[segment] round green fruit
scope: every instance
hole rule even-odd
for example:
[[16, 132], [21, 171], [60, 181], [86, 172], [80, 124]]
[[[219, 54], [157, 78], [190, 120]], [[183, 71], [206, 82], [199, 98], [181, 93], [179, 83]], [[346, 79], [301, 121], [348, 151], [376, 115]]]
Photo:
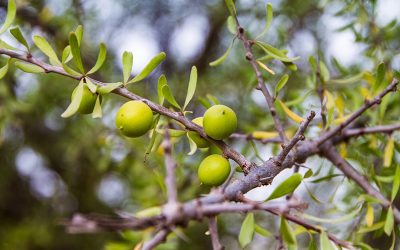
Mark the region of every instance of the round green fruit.
[[237, 118], [235, 112], [230, 108], [224, 105], [216, 105], [211, 107], [206, 111], [204, 115], [203, 126], [206, 134], [212, 138], [218, 140], [224, 139], [228, 137], [236, 130], [237, 126]]
[[[97, 94], [96, 93], [92, 93], [86, 85], [84, 85], [83, 88], [83, 92], [81, 101], [79, 106], [78, 111], [81, 114], [88, 114], [92, 113], [96, 102], [97, 96]], [[71, 97], [71, 101], [72, 100], [76, 94], [77, 89], [76, 87], [72, 93]]]
[[153, 115], [152, 111], [147, 104], [141, 101], [129, 101], [121, 106], [117, 113], [116, 118], [116, 127], [120, 130], [122, 134], [128, 137], [138, 137], [144, 135], [151, 128], [153, 120]]
[[211, 186], [218, 186], [225, 182], [229, 175], [231, 170], [230, 165], [228, 160], [222, 156], [217, 154], [213, 154], [205, 158], [201, 163], [198, 169], [198, 174], [200, 181], [204, 184]]
[[[188, 135], [196, 144], [198, 148], [206, 148], [209, 146], [209, 142], [205, 139], [200, 136], [197, 132], [193, 131], [189, 131], [188, 134]], [[196, 124], [202, 127], [203, 127], [203, 117], [198, 117], [192, 120], [195, 124]]]

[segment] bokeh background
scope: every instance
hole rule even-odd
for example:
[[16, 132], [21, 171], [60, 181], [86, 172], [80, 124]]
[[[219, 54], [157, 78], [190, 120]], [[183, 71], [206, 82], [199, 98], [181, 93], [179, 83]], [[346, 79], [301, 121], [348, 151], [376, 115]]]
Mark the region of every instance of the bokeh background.
[[[115, 95], [106, 97], [103, 106], [104, 116], [100, 119], [93, 119], [89, 116], [76, 115], [69, 119], [64, 119], [59, 116], [68, 105], [71, 93], [77, 82], [67, 78], [54, 75], [32, 75], [13, 69], [0, 82], [0, 249], [8, 250], [81, 249], [99, 249], [116, 250], [131, 249], [144, 237], [143, 233], [130, 232], [102, 233], [91, 235], [68, 235], [58, 221], [77, 212], [113, 214], [118, 211], [136, 212], [145, 208], [160, 205], [166, 200], [162, 180], [164, 173], [162, 152], [155, 151], [145, 159], [145, 150], [150, 138], [127, 139], [120, 136], [115, 129], [114, 118], [117, 109], [125, 100]], [[228, 14], [223, 0], [151, 0], [147, 1], [123, 0], [17, 0], [18, 8], [16, 24], [20, 26], [30, 43], [32, 35], [39, 34], [46, 37], [60, 54], [68, 42], [67, 35], [81, 23], [84, 27], [83, 57], [86, 65], [92, 65], [96, 60], [99, 42], [104, 42], [108, 48], [107, 61], [95, 77], [105, 82], [113, 82], [122, 80], [121, 57], [124, 51], [133, 51], [133, 74], [137, 74], [153, 56], [164, 50], [167, 55], [166, 61], [145, 81], [130, 87], [130, 90], [152, 100], [157, 100], [157, 78], [162, 73], [166, 74], [173, 92], [180, 103], [184, 100], [191, 66], [196, 65], [199, 71], [198, 88], [193, 102], [189, 107], [194, 113], [193, 117], [201, 116], [205, 109], [198, 99], [215, 97], [235, 110], [239, 118], [239, 131], [244, 133], [267, 128], [273, 130], [272, 121], [265, 108], [263, 96], [254, 90], [255, 77], [245, 60], [242, 46], [237, 41], [226, 62], [218, 67], [210, 67], [209, 63], [223, 54], [234, 38], [227, 28], [226, 21]], [[333, 76], [351, 75], [366, 70], [373, 70], [381, 60], [389, 67], [400, 69], [400, 26], [396, 23], [400, 17], [400, 0], [358, 1], [272, 0], [275, 16], [270, 31], [262, 39], [279, 48], [287, 48], [289, 56], [300, 56], [297, 72], [290, 72], [277, 61], [268, 65], [276, 71], [276, 76], [265, 75], [267, 81], [276, 82], [283, 73], [290, 73], [290, 79], [282, 98], [290, 101], [306, 94], [307, 75], [311, 70], [307, 59], [311, 54], [326, 62]], [[208, 188], [200, 186], [195, 173], [198, 163], [207, 152], [199, 152], [192, 156], [187, 156], [189, 146], [185, 139], [176, 138], [175, 155], [178, 162], [178, 178], [181, 200], [186, 200], [207, 192]], [[241, 25], [254, 37], [263, 30], [266, 1], [250, 0], [236, 0]], [[173, 236], [171, 241], [160, 248], [167, 249], [211, 249], [205, 222], [191, 224], [181, 237]], [[354, 201], [345, 197], [354, 190], [343, 185], [344, 177], [318, 186], [311, 183], [309, 188], [331, 208], [342, 204], [333, 202], [337, 197], [345, 208]], [[243, 215], [224, 215], [221, 219], [222, 242], [231, 250], [239, 247], [236, 239]], [[303, 116], [308, 110], [319, 108], [317, 94], [312, 93], [294, 110]], [[252, 160], [260, 162], [249, 143], [244, 141], [230, 142]], [[268, 239], [257, 236], [250, 249], [272, 249], [275, 245], [273, 237]], [[276, 151], [276, 147], [257, 144], [262, 158], [267, 159]], [[272, 216], [259, 218], [267, 228], [279, 228]], [[257, 200], [266, 197], [269, 188], [261, 188], [250, 195]], [[5, 20], [7, 1], [0, 0], [0, 22]], [[18, 46], [9, 34], [3, 34], [1, 39]], [[349, 98], [348, 108], [362, 103]], [[326, 164], [314, 158], [310, 166]], [[316, 205], [310, 213], [322, 214]], [[35, 56], [45, 59], [38, 51], [34, 51]], [[5, 58], [0, 56], [0, 65], [5, 64]], [[342, 188], [335, 197], [338, 185]], [[377, 242], [386, 242], [384, 237]]]

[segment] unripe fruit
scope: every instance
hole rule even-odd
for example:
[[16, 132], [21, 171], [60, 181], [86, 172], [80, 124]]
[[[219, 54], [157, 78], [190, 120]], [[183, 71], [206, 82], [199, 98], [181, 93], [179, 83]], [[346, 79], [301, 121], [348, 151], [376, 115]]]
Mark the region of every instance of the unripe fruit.
[[220, 185], [225, 182], [229, 175], [231, 170], [230, 165], [228, 160], [220, 155], [214, 154], [205, 158], [201, 163], [198, 169], [198, 174], [200, 181], [204, 184], [212, 186], [216, 186]]
[[152, 111], [147, 104], [141, 101], [129, 101], [121, 106], [117, 113], [116, 118], [116, 127], [120, 130], [122, 134], [128, 137], [138, 137], [143, 135], [151, 128], [153, 120], [153, 115]]
[[[83, 92], [81, 101], [79, 106], [78, 111], [81, 114], [88, 114], [92, 113], [96, 102], [97, 96], [97, 94], [91, 92], [87, 86], [85, 84], [83, 87]], [[71, 97], [71, 101], [72, 100], [76, 94], [77, 89], [76, 87], [72, 93]]]
[[224, 139], [228, 137], [236, 130], [237, 126], [237, 118], [235, 112], [230, 108], [224, 105], [214, 105], [207, 110], [204, 115], [203, 124], [204, 129], [206, 134], [212, 138], [218, 140]]
[[[205, 139], [200, 136], [197, 132], [193, 131], [189, 131], [188, 134], [188, 135], [196, 144], [198, 148], [205, 148], [209, 146], [209, 142]], [[191, 121], [198, 125], [202, 127], [203, 127], [203, 117], [198, 117], [194, 119]]]

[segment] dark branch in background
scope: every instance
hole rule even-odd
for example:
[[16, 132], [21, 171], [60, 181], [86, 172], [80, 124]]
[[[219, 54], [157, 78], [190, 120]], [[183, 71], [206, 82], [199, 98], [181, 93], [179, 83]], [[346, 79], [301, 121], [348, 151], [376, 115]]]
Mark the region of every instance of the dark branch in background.
[[209, 217], [208, 219], [209, 235], [210, 233], [213, 249], [214, 250], [223, 250], [224, 248], [220, 242], [219, 239], [218, 231], [218, 227], [216, 219], [216, 217], [212, 216], [213, 217]]
[[254, 140], [258, 141], [263, 144], [274, 143], [282, 143], [282, 141], [279, 137], [267, 138], [262, 139], [258, 138], [256, 138], [251, 134], [246, 134], [234, 133], [228, 138], [235, 139], [241, 139], [250, 140]]
[[344, 137], [350, 137], [354, 138], [355, 137], [364, 135], [368, 134], [385, 133], [389, 134], [392, 133], [397, 130], [400, 130], [400, 124], [395, 124], [393, 125], [386, 125], [371, 127], [365, 128], [361, 128], [347, 129], [342, 132], [344, 133], [342, 133]]
[[176, 163], [172, 157], [172, 146], [168, 129], [165, 130], [164, 141], [164, 151], [165, 165], [166, 173], [165, 182], [167, 190], [168, 203], [172, 204], [177, 202], [177, 191], [175, 175]]

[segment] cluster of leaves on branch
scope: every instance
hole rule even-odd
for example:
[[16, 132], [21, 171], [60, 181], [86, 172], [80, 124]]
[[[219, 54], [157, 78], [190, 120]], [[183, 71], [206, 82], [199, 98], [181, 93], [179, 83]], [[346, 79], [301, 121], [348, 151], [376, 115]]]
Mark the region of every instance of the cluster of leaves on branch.
[[[87, 71], [82, 59], [81, 45], [84, 27], [79, 26], [69, 34], [68, 44], [61, 53], [56, 52], [43, 36], [33, 36], [34, 46], [28, 43], [18, 26], [9, 29], [16, 15], [16, 6], [14, 0], [9, 0], [6, 20], [0, 30], [0, 34], [8, 31], [26, 49], [22, 51], [0, 40], [0, 54], [9, 58], [0, 69], [0, 80], [4, 77], [11, 66], [32, 74], [55, 73], [72, 79], [79, 83], [71, 95], [71, 102], [61, 116], [66, 119], [78, 113], [85, 114], [91, 113], [93, 118], [102, 118], [102, 97], [113, 93], [133, 100], [122, 106], [117, 116], [116, 124], [121, 133], [129, 137], [141, 136], [150, 130], [148, 143], [146, 147], [146, 157], [151, 156], [162, 148], [166, 175], [161, 184], [166, 191], [167, 202], [161, 206], [148, 208], [135, 214], [114, 218], [78, 214], [63, 224], [72, 232], [95, 232], [102, 230], [144, 231], [143, 236], [138, 242], [135, 238], [136, 249], [152, 249], [165, 241], [170, 233], [180, 237], [180, 227], [186, 227], [190, 221], [207, 218], [213, 249], [223, 249], [218, 233], [216, 217], [228, 213], [247, 213], [238, 231], [238, 242], [243, 249], [251, 243], [255, 234], [265, 237], [275, 237], [277, 246], [289, 249], [300, 249], [304, 247], [298, 238], [308, 238], [308, 249], [331, 249], [336, 247], [346, 249], [372, 249], [366, 242], [368, 235], [373, 233], [378, 236], [385, 234], [391, 238], [391, 249], [395, 248], [399, 233], [400, 212], [394, 202], [400, 186], [400, 166], [396, 159], [398, 145], [395, 132], [400, 126], [392, 120], [381, 122], [395, 103], [400, 75], [397, 71], [387, 70], [384, 63], [378, 64], [376, 72], [364, 72], [342, 78], [332, 78], [324, 60], [310, 56], [309, 60], [310, 68], [307, 78], [308, 93], [290, 101], [284, 100], [283, 92], [292, 72], [296, 72], [298, 67], [295, 63], [301, 57], [290, 57], [287, 50], [277, 48], [262, 40], [271, 27], [273, 15], [272, 4], [266, 4], [265, 29], [253, 39], [239, 21], [240, 14], [232, 0], [225, 0], [230, 15], [227, 19], [228, 30], [233, 34], [232, 43], [221, 57], [210, 63], [213, 68], [226, 61], [236, 41], [243, 45], [244, 51], [243, 57], [251, 67], [256, 80], [255, 89], [261, 92], [265, 100], [265, 106], [274, 123], [268, 131], [264, 128], [248, 133], [233, 133], [236, 128], [236, 116], [234, 111], [223, 105], [214, 97], [202, 98], [201, 102], [208, 108], [203, 119], [191, 117], [193, 112], [187, 108], [195, 95], [198, 76], [197, 68], [192, 66], [184, 104], [180, 104], [169, 86], [165, 75], [159, 76], [157, 88], [158, 102], [131, 92], [128, 88], [135, 83], [139, 84], [155, 70], [166, 58], [166, 54], [162, 52], [154, 57], [137, 76], [131, 77], [133, 58], [132, 52], [124, 52], [122, 56], [122, 81], [106, 83], [94, 78], [94, 74], [99, 71], [106, 59], [106, 46], [101, 42], [96, 63]], [[311, 183], [317, 184], [342, 176], [352, 182], [358, 192], [354, 203], [340, 217], [322, 218], [307, 213], [307, 202], [296, 196], [296, 189], [303, 183], [312, 201], [318, 204], [322, 203], [307, 186], [306, 179], [311, 178], [332, 165], [311, 166], [307, 159], [316, 155], [329, 161], [334, 165], [324, 177], [312, 179]], [[182, 202], [177, 198], [180, 191], [177, 185], [176, 174], [178, 166], [175, 149], [184, 142], [191, 146], [184, 157], [191, 157], [198, 151], [209, 154], [199, 166], [198, 174], [201, 181], [214, 187], [207, 195]], [[352, 145], [363, 135], [368, 136], [360, 143], [375, 144], [383, 137], [383, 151], [375, 147], [379, 167], [365, 163], [364, 173], [352, 165], [343, 149]], [[255, 202], [243, 195], [256, 187], [271, 184], [276, 176], [287, 168], [293, 168], [294, 172], [274, 189], [262, 202]], [[245, 153], [224, 142], [223, 139], [236, 140], [245, 139], [251, 146], [258, 159], [258, 164]], [[276, 143], [275, 155], [264, 161], [257, 149], [260, 143]], [[256, 219], [266, 213], [275, 215], [279, 220], [278, 231], [274, 234], [271, 228]], [[328, 225], [350, 221], [356, 225], [354, 230], [335, 235]], [[306, 109], [301, 105], [309, 95], [313, 92], [319, 103], [304, 117], [298, 114]], [[362, 81], [366, 81], [366, 87], [359, 88], [361, 93], [341, 94], [340, 87]], [[266, 77], [274, 76], [276, 70], [269, 65], [286, 68], [287, 72], [278, 78], [275, 84], [265, 81]], [[37, 48], [48, 58], [48, 63], [31, 55]], [[357, 122], [370, 109], [368, 125]], [[354, 111], [344, 104], [352, 100], [359, 106]], [[210, 117], [210, 112], [222, 112], [224, 119]], [[233, 160], [239, 167], [231, 169], [227, 159]], [[308, 136], [305, 131], [311, 127], [317, 134]], [[125, 118], [136, 115], [135, 121]], [[140, 108], [137, 114], [130, 114]], [[247, 122], [239, 118], [239, 123]]]

